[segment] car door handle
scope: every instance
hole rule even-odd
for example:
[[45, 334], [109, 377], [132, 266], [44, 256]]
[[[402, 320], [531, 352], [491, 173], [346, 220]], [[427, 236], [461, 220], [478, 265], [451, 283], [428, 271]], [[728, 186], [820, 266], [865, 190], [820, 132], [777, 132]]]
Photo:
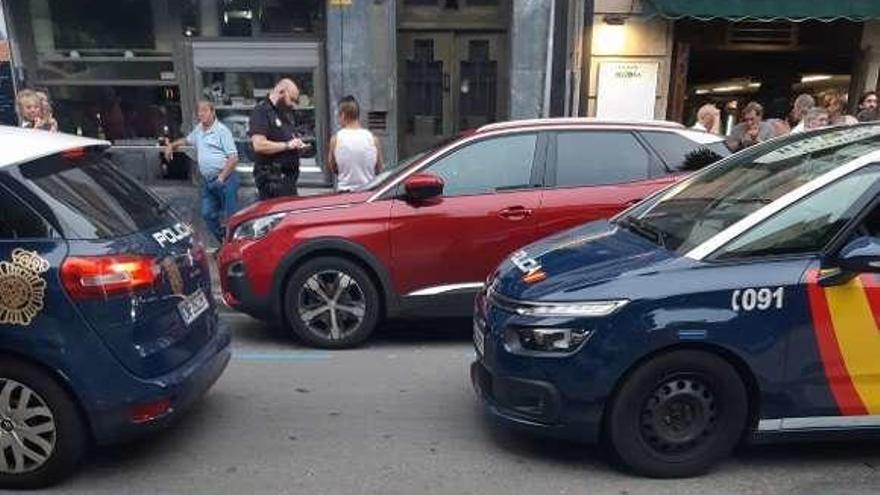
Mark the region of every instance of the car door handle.
[[521, 220], [526, 218], [532, 214], [532, 210], [521, 206], [513, 206], [502, 209], [499, 213], [499, 216], [505, 219], [512, 220]]

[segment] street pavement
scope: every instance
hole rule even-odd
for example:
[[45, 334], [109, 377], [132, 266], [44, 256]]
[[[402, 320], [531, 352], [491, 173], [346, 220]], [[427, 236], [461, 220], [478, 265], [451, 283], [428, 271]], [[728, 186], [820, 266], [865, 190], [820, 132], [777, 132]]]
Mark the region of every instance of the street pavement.
[[749, 447], [704, 477], [684, 480], [648, 480], [620, 473], [609, 466], [597, 448], [529, 437], [493, 428], [484, 418], [469, 384], [468, 365], [473, 359], [469, 321], [399, 322], [384, 326], [366, 348], [332, 352], [305, 349], [282, 331], [231, 312], [221, 316], [235, 329], [235, 355], [227, 371], [202, 402], [170, 430], [131, 444], [96, 451], [74, 477], [46, 493], [71, 494], [343, 494], [529, 494], [697, 495], [724, 494], [861, 495], [880, 493], [880, 443], [807, 444]]

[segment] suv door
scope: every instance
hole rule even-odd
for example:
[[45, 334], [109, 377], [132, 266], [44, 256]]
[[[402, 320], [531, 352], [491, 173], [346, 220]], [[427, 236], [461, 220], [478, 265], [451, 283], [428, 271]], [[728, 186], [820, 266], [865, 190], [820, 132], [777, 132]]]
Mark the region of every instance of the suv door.
[[[675, 181], [674, 177], [666, 175], [659, 160], [642, 145], [633, 133], [627, 130], [605, 129], [590, 130], [568, 130], [555, 132], [549, 139], [547, 181], [550, 186], [543, 191], [542, 207], [536, 223], [541, 237], [591, 221], [610, 217], [667, 184]], [[648, 178], [660, 175], [654, 179]]]
[[402, 185], [392, 201], [390, 231], [393, 264], [391, 270], [399, 294], [429, 295], [442, 294], [452, 284], [467, 284], [475, 290], [488, 274], [508, 253], [534, 240], [537, 236], [534, 220], [540, 206], [540, 178], [543, 173], [543, 137], [534, 131], [490, 137], [467, 143], [437, 159], [420, 170], [442, 177], [445, 182], [444, 193], [434, 202], [417, 204], [408, 202], [403, 195]]

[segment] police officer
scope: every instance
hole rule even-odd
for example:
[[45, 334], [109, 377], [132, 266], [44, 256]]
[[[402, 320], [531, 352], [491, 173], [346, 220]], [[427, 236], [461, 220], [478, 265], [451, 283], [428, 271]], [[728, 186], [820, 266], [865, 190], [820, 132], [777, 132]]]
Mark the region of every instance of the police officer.
[[276, 85], [265, 100], [259, 102], [251, 113], [249, 131], [255, 155], [254, 176], [260, 200], [282, 196], [297, 195], [297, 182], [299, 174], [299, 151], [308, 146], [300, 139], [295, 137], [295, 125], [292, 115], [295, 104], [299, 97], [299, 89], [291, 79], [282, 79]]

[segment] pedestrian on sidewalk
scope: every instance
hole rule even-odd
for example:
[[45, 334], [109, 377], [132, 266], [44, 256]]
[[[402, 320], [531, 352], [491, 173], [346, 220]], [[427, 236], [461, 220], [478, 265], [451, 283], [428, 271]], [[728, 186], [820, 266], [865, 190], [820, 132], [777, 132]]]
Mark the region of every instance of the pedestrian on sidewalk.
[[327, 161], [330, 172], [337, 177], [336, 191], [341, 192], [348, 192], [356, 190], [368, 183], [382, 170], [381, 148], [377, 137], [368, 130], [362, 128], [359, 119], [359, 106], [357, 100], [352, 96], [346, 96], [338, 102], [338, 118], [341, 129], [331, 138]]
[[291, 79], [282, 79], [275, 86], [265, 100], [258, 103], [250, 114], [249, 131], [255, 155], [254, 176], [260, 200], [278, 197], [298, 195], [297, 183], [300, 170], [300, 152], [309, 146], [296, 136], [293, 112], [299, 96], [299, 89]]
[[821, 107], [814, 107], [808, 111], [804, 117], [804, 130], [807, 131], [829, 126], [829, 114], [827, 110]]
[[859, 110], [856, 117], [859, 122], [867, 122], [880, 120], [880, 110], [878, 110], [878, 94], [874, 91], [866, 91], [859, 100]]
[[25, 89], [18, 92], [16, 100], [20, 118], [20, 123], [21, 127], [56, 132], [58, 128], [57, 122], [52, 115], [51, 105], [45, 92]]
[[815, 107], [815, 99], [809, 94], [804, 93], [799, 95], [798, 95], [793, 104], [792, 109], [789, 115], [789, 124], [792, 126], [791, 133], [798, 133], [804, 131], [804, 117], [809, 110]]
[[777, 131], [773, 127], [770, 123], [763, 121], [763, 106], [756, 102], [752, 101], [745, 106], [742, 112], [742, 121], [733, 128], [726, 142], [731, 151], [738, 151], [775, 137]]
[[222, 123], [217, 120], [213, 103], [203, 99], [198, 104], [198, 122], [189, 135], [169, 143], [165, 146], [165, 159], [171, 162], [174, 150], [188, 143], [196, 148], [198, 166], [201, 179], [201, 212], [204, 220], [212, 234], [221, 242], [224, 238], [226, 221], [238, 210], [238, 200], [239, 178], [235, 168], [238, 162], [237, 150], [231, 131]]
[[850, 125], [858, 123], [858, 120], [853, 116], [846, 114], [846, 99], [838, 90], [829, 90], [822, 96], [822, 106], [828, 111], [831, 125]]
[[697, 122], [692, 127], [692, 129], [711, 133], [716, 135], [720, 134], [720, 111], [713, 103], [707, 103], [700, 107], [697, 113]]

